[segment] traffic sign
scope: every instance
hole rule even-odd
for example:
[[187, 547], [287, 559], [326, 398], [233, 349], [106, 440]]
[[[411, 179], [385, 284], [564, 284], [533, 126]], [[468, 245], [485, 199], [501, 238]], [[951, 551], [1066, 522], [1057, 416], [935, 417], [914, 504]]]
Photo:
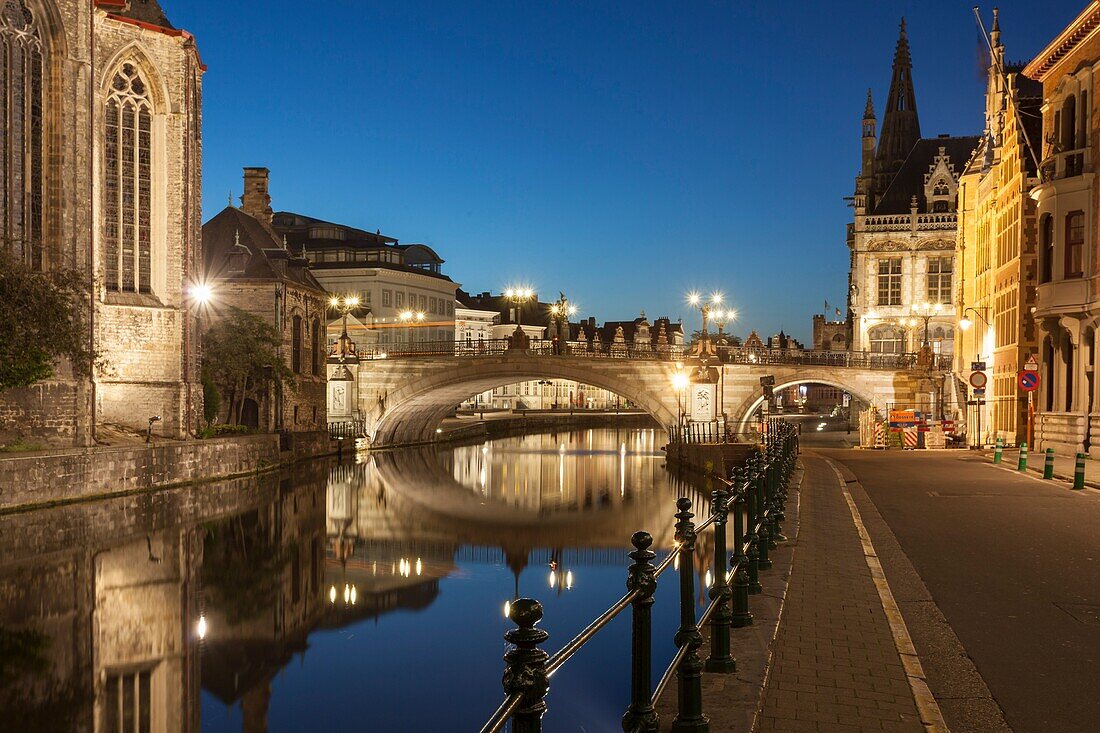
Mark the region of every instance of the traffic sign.
[[1040, 377], [1037, 371], [1029, 369], [1025, 369], [1018, 372], [1018, 385], [1021, 390], [1027, 392], [1032, 392], [1038, 388], [1040, 381]]
[[987, 375], [982, 371], [973, 371], [969, 378], [970, 384], [975, 388], [984, 388], [988, 382]]
[[986, 362], [982, 361], [975, 361], [971, 363], [971, 371], [986, 371]]
[[1024, 369], [1026, 371], [1038, 371], [1038, 364], [1034, 356], [1029, 356], [1027, 361], [1025, 362]]

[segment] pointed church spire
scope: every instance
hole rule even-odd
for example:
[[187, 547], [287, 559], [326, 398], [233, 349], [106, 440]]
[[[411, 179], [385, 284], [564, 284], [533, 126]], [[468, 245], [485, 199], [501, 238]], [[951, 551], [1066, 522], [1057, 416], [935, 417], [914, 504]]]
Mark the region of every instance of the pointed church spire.
[[887, 100], [876, 158], [876, 189], [883, 191], [900, 168], [909, 153], [921, 136], [912, 76], [912, 65], [905, 21], [902, 17], [894, 58], [892, 80]]
[[873, 103], [872, 89], [868, 87], [865, 107], [863, 119], [866, 120], [874, 120], [875, 118]]

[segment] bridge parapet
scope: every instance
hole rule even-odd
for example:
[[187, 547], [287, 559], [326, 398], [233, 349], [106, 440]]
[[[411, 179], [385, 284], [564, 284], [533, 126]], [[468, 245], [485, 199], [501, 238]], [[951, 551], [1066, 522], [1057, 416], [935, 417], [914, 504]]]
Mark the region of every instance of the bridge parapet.
[[[590, 359], [618, 359], [679, 362], [692, 357], [684, 347], [671, 345], [602, 343], [581, 347], [576, 344], [565, 344], [545, 339], [531, 339], [528, 349], [511, 348], [508, 338], [476, 341], [435, 341], [389, 346], [378, 345], [364, 348], [360, 353], [360, 358], [370, 360], [429, 357], [489, 358], [520, 354], [536, 357]], [[929, 365], [920, 364], [917, 353], [881, 353], [861, 351], [778, 349], [736, 346], [717, 346], [717, 361], [724, 364], [829, 366], [845, 368], [892, 371], [903, 370], [927, 370]], [[931, 369], [950, 369], [950, 358], [934, 355]]]

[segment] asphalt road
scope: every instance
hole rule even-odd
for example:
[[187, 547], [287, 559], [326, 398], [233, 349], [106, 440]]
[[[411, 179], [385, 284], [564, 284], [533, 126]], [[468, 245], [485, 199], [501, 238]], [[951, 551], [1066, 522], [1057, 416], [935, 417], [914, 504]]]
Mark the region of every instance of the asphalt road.
[[976, 455], [964, 453], [820, 450], [822, 454], [841, 462], [858, 478], [979, 671], [1014, 731], [1100, 731], [1100, 491], [1071, 492], [1064, 484], [1053, 484], [995, 467]]

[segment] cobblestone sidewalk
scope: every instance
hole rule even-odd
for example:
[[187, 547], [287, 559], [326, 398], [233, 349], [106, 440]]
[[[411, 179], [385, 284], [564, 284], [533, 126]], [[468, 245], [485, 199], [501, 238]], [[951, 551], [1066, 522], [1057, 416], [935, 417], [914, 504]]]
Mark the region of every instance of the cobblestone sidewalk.
[[806, 471], [802, 486], [800, 532], [786, 597], [756, 728], [761, 733], [796, 731], [924, 731], [914, 698], [850, 511], [835, 474], [824, 459], [802, 455]]

